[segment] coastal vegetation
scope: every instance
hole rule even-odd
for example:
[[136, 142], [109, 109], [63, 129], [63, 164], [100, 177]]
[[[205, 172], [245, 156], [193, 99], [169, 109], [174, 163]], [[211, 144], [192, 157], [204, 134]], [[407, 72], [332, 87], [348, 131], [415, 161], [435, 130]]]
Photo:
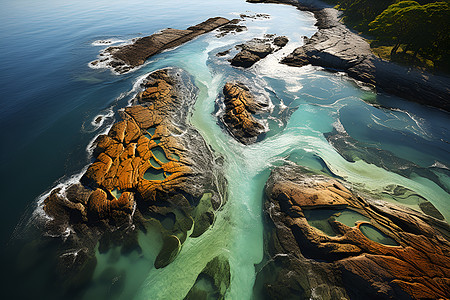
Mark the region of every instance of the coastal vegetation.
[[343, 21], [349, 26], [367, 36], [371, 41], [371, 47], [373, 52], [380, 57], [386, 59], [431, 70], [448, 72], [450, 65], [450, 36], [449, 32], [450, 8], [449, 1], [437, 1], [429, 0], [407, 1], [385, 0], [374, 1], [370, 0], [329, 0], [344, 12]]

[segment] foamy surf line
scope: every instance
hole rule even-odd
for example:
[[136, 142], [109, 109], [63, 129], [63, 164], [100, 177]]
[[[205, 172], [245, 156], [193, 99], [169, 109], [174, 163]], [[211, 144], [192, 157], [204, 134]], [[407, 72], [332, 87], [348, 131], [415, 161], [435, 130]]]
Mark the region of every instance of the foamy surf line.
[[[90, 44], [93, 46], [108, 46], [107, 48], [102, 49], [97, 57], [97, 59], [88, 63], [88, 67], [92, 69], [110, 69], [113, 74], [118, 75], [125, 74], [139, 69], [139, 67], [132, 68], [132, 67], [126, 64], [123, 66], [130, 69], [125, 72], [120, 73], [115, 71], [113, 66], [115, 62], [119, 62], [115, 59], [114, 59], [109, 46], [115, 44], [121, 43], [115, 47], [122, 47], [134, 43], [138, 38], [127, 39], [129, 40], [113, 39], [97, 40]], [[122, 64], [124, 63], [120, 62]]]
[[[33, 212], [25, 227], [27, 227], [36, 222], [40, 223], [40, 222], [44, 223], [53, 220], [44, 210], [44, 202], [51, 194], [55, 190], [59, 189], [57, 196], [66, 198], [66, 192], [67, 188], [80, 182], [80, 180], [87, 170], [91, 163], [89, 163], [83, 167], [81, 171], [68, 177], [64, 176], [56, 181], [51, 188], [36, 198], [36, 207]], [[127, 105], [128, 106], [132, 105], [132, 101], [139, 91], [142, 83], [151, 72], [149, 72], [137, 78], [132, 87], [128, 92], [122, 93], [115, 99], [114, 103], [134, 93]], [[93, 138], [91, 140], [86, 147], [86, 150], [89, 160], [92, 159], [94, 148], [95, 150], [95, 142], [101, 134], [103, 135], [108, 133], [114, 124], [114, 121], [100, 133]], [[112, 104], [107, 110], [106, 116], [110, 117], [114, 117], [114, 108], [115, 104]], [[96, 122], [94, 120], [103, 114], [99, 114], [93, 118], [92, 122]]]
[[119, 43], [125, 43], [128, 41], [126, 40], [114, 38], [110, 38], [108, 39], [103, 39], [97, 40], [91, 43], [92, 46], [102, 46], [111, 45]]

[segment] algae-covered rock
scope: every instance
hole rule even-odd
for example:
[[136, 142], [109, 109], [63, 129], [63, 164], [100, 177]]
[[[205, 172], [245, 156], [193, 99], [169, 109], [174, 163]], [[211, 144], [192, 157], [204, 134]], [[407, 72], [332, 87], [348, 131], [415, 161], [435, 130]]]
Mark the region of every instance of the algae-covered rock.
[[[61, 252], [66, 254], [68, 245], [73, 249], [83, 248], [87, 255], [78, 257], [93, 257], [96, 244], [100, 242], [99, 249], [105, 251], [112, 246], [120, 246], [127, 251], [139, 250], [136, 231], [144, 227], [147, 220], [164, 223], [159, 226], [164, 242], [164, 246], [155, 263], [158, 268], [164, 267], [175, 258], [181, 245], [192, 232], [192, 238], [197, 237], [207, 230], [212, 223], [217, 203], [224, 203], [225, 180], [221, 168], [222, 160], [216, 158], [198, 131], [187, 122], [189, 110], [195, 102], [195, 96], [192, 92], [192, 84], [188, 75], [179, 69], [166, 69], [153, 72], [142, 83], [142, 90], [133, 101], [135, 104], [120, 111], [121, 118], [114, 124], [106, 135], [99, 136], [96, 140], [94, 154], [95, 160], [88, 168], [78, 183], [71, 184], [63, 189], [59, 188], [52, 191], [43, 203], [43, 210], [52, 218], [45, 221], [45, 230], [53, 236], [60, 236], [71, 241], [61, 247]], [[71, 268], [71, 264], [67, 263], [64, 268]]]
[[164, 239], [162, 248], [156, 258], [154, 265], [156, 269], [162, 268], [168, 265], [175, 259], [178, 254], [180, 250], [181, 246], [180, 240], [175, 236], [171, 235], [172, 236], [169, 236]]
[[188, 293], [185, 298], [186, 300], [209, 299], [219, 299], [221, 300], [225, 298], [225, 294], [229, 287], [231, 278], [230, 268], [228, 260], [222, 256], [217, 256], [207, 264], [197, 278], [195, 283]]

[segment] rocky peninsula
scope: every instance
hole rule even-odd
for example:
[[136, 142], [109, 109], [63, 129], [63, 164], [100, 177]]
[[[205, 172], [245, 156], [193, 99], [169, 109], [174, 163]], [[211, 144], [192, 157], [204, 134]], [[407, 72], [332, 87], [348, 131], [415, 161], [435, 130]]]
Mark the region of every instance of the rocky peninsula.
[[317, 20], [318, 31], [309, 39], [305, 39], [305, 44], [295, 50], [281, 62], [288, 65], [299, 67], [310, 64], [337, 71], [344, 71], [351, 77], [388, 93], [405, 98], [412, 101], [450, 111], [450, 77], [437, 75], [402, 66], [380, 59], [372, 53], [368, 44], [363, 38], [350, 30], [340, 22], [340, 12], [317, 0], [298, 1], [294, 0], [247, 0], [252, 3], [279, 3], [293, 5], [300, 9], [313, 12]]
[[220, 17], [213, 17], [201, 23], [183, 30], [169, 28], [157, 33], [135, 40], [132, 44], [121, 46], [108, 47], [101, 55], [105, 57], [90, 63], [93, 67], [102, 62], [106, 62], [108, 66], [118, 73], [124, 73], [145, 63], [148, 58], [165, 50], [176, 47], [193, 39], [203, 34], [214, 30], [230, 22], [228, 19]]
[[120, 111], [121, 119], [114, 124], [107, 134], [101, 135], [96, 139], [94, 152], [95, 160], [87, 169], [80, 181], [67, 187], [54, 189], [44, 201], [43, 208], [50, 219], [45, 222], [46, 234], [55, 237], [63, 237], [64, 242], [60, 248], [60, 269], [73, 275], [64, 277], [68, 280], [83, 272], [85, 280], [95, 264], [94, 248], [99, 242], [99, 251], [107, 251], [111, 245], [120, 245], [127, 249], [139, 249], [137, 234], [138, 229], [143, 230], [149, 225], [158, 227], [163, 240], [163, 246], [155, 262], [155, 268], [161, 268], [170, 263], [177, 255], [188, 234], [192, 237], [200, 236], [213, 223], [214, 213], [224, 202], [225, 179], [223, 178], [220, 158], [216, 158], [197, 130], [187, 123], [188, 110], [195, 102], [195, 98], [186, 88], [193, 89], [185, 71], [174, 69], [165, 69], [150, 73], [141, 85], [143, 89], [134, 100], [135, 104]]
[[269, 259], [258, 274], [257, 284], [270, 299], [290, 299], [298, 297], [308, 299], [445, 299], [450, 298], [450, 228], [448, 224], [427, 215], [388, 202], [371, 200], [369, 196], [360, 196], [346, 187], [346, 183], [323, 175], [319, 175], [301, 167], [292, 165], [287, 165], [274, 169], [266, 185], [265, 213], [272, 227], [267, 235], [266, 249]]

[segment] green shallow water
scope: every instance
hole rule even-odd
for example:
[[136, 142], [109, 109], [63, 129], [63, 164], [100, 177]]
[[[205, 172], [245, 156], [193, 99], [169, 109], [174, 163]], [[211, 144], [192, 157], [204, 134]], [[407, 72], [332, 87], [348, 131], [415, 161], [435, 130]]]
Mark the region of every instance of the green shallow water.
[[352, 210], [348, 209], [341, 210], [325, 209], [313, 209], [311, 210], [305, 210], [303, 211], [308, 222], [312, 226], [322, 231], [330, 236], [335, 236], [339, 234], [332, 226], [330, 222], [333, 220], [338, 221], [349, 227], [355, 227], [356, 223], [361, 221], [370, 222], [370, 219]]
[[362, 224], [359, 228], [364, 235], [371, 240], [384, 245], [391, 246], [399, 246], [399, 245], [396, 241], [389, 237], [373, 226], [369, 224]]
[[151, 151], [156, 158], [164, 164], [169, 162], [170, 161], [166, 156], [165, 152], [164, 151], [161, 147], [155, 147], [157, 148], [152, 148]]
[[164, 176], [164, 171], [159, 169], [156, 169], [150, 168], [144, 173], [143, 178], [147, 180], [163, 180], [167, 177]]

